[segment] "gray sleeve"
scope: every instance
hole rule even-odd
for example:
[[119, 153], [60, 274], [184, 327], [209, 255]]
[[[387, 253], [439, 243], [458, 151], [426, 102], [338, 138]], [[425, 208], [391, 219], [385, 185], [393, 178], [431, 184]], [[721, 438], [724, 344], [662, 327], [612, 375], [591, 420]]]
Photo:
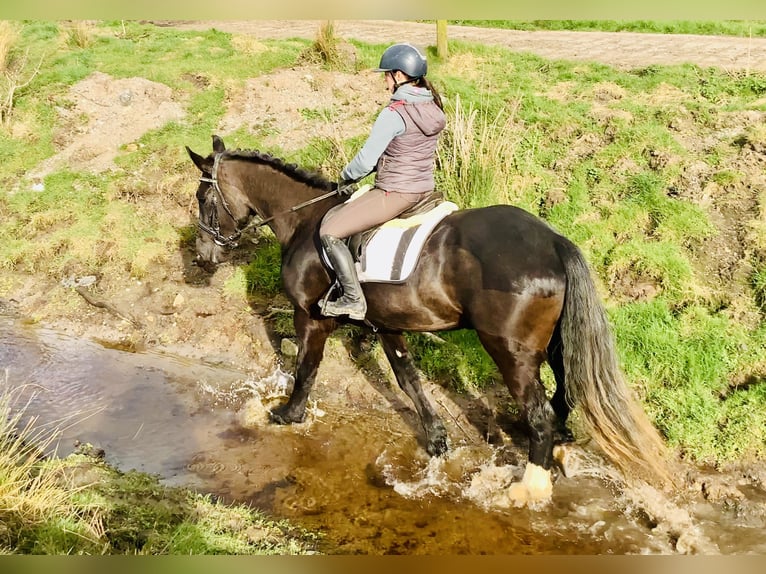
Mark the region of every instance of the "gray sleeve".
[[405, 132], [405, 122], [397, 112], [386, 107], [381, 111], [373, 125], [370, 135], [363, 146], [355, 156], [344, 168], [341, 173], [341, 179], [358, 181], [373, 171], [377, 164], [378, 160], [393, 138]]

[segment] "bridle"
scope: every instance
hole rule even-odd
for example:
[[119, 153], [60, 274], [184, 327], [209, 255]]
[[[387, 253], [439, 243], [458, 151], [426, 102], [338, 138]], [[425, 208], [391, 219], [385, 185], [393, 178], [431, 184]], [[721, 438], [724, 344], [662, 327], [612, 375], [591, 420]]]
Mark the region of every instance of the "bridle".
[[[201, 210], [198, 220], [198, 228], [202, 231], [210, 235], [216, 245], [226, 248], [232, 248], [237, 246], [237, 242], [239, 238], [244, 230], [237, 229], [237, 220], [233, 214], [224, 196], [221, 191], [217, 178], [218, 167], [223, 154], [219, 153], [215, 155], [214, 162], [210, 178], [201, 176], [198, 181], [210, 184], [215, 192], [213, 199], [214, 208], [211, 215], [211, 225], [207, 225], [202, 219], [202, 215]], [[220, 201], [224, 209], [235, 224], [235, 232], [228, 236], [222, 235], [218, 218], [218, 213], [217, 204]]]
[[[246, 230], [263, 226], [280, 216], [296, 211], [314, 203], [338, 194], [338, 189], [329, 192], [295, 206], [286, 211], [274, 215], [259, 221], [251, 220], [242, 230], [237, 227], [238, 221], [232, 212], [221, 190], [217, 176], [219, 166], [225, 152], [215, 154], [211, 177], [200, 176], [199, 181], [210, 184], [215, 192], [213, 199], [214, 208], [211, 219], [211, 224], [209, 225], [202, 221], [202, 212], [198, 220], [198, 229], [210, 235], [214, 243], [220, 247], [229, 248], [237, 247], [239, 238]], [[217, 204], [219, 200], [222, 207], [235, 224], [235, 232], [225, 237], [221, 232], [218, 217]]]

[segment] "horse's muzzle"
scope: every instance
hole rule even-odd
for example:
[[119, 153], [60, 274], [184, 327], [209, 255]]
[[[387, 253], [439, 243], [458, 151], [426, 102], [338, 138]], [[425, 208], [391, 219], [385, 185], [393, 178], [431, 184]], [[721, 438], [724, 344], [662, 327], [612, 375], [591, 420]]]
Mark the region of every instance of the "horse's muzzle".
[[206, 238], [198, 237], [196, 241], [196, 264], [204, 269], [213, 268], [217, 265], [228, 260], [229, 256], [228, 250]]

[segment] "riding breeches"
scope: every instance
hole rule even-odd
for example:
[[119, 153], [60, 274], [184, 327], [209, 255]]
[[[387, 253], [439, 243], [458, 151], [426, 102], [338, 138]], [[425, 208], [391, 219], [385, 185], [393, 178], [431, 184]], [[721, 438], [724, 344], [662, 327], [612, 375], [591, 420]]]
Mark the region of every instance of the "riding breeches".
[[333, 208], [325, 215], [320, 227], [320, 236], [329, 235], [338, 238], [346, 238], [391, 220], [429, 195], [432, 192], [415, 193], [387, 192], [378, 188], [373, 188], [354, 200], [342, 204]]

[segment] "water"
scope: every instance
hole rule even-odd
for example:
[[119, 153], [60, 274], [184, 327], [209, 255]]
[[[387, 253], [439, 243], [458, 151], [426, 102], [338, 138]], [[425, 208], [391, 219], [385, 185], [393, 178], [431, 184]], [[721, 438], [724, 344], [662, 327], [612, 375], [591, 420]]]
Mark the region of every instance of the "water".
[[617, 477], [595, 457], [580, 450], [572, 450], [571, 477], [558, 477], [551, 502], [539, 508], [517, 508], [503, 496], [504, 488], [521, 476], [523, 456], [482, 443], [454, 440], [456, 446], [445, 458], [431, 459], [422, 450], [413, 431], [393, 409], [311, 402], [306, 423], [283, 427], [267, 423], [266, 406], [287, 394], [293, 380], [283, 371], [254, 375], [154, 353], [127, 353], [0, 316], [0, 378], [39, 425], [60, 429], [55, 447], [61, 457], [73, 451], [78, 441], [104, 449], [107, 461], [124, 470], [135, 469], [160, 475], [168, 485], [187, 485], [232, 501], [251, 503], [269, 513], [325, 533], [324, 552], [335, 553], [394, 554], [720, 554], [765, 553], [766, 493], [753, 485], [744, 487], [735, 504], [714, 504], [698, 499], [683, 504], [649, 489], [625, 489]]

